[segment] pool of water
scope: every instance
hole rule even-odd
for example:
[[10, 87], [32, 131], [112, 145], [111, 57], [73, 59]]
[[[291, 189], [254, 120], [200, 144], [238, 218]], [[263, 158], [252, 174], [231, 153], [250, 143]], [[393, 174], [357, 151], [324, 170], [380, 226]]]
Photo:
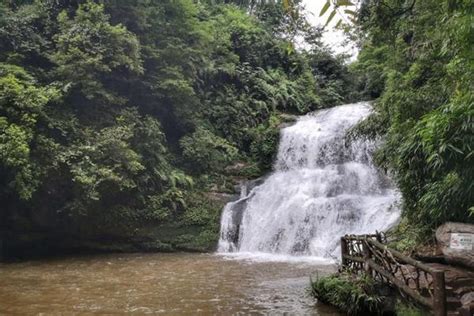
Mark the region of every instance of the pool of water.
[[190, 315], [282, 314], [303, 315], [341, 315], [330, 307], [318, 303], [308, 294], [309, 278], [324, 275], [334, 271], [334, 265], [311, 260], [301, 261], [261, 260], [257, 257], [233, 257], [210, 254], [176, 253], [178, 254], [115, 254], [46, 259], [18, 263], [0, 264], [0, 314], [12, 315], [19, 314], [70, 314], [85, 313], [118, 314], [130, 313], [143, 314]]

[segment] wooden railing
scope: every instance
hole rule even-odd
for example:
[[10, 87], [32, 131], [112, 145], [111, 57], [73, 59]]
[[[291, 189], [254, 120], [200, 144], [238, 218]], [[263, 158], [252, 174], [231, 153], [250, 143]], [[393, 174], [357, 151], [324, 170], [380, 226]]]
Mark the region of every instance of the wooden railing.
[[395, 250], [388, 248], [384, 243], [384, 236], [380, 234], [373, 235], [347, 235], [341, 238], [341, 255], [343, 268], [354, 273], [365, 273], [375, 279], [396, 287], [403, 296], [408, 297], [430, 309], [437, 316], [445, 316], [447, 312], [447, 305], [444, 272], [435, 269], [411, 258], [406, 256]]

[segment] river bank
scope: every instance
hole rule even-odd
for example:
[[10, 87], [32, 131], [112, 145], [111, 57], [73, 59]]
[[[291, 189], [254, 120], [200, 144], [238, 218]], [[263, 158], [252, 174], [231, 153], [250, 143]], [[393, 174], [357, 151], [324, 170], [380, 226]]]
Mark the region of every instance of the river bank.
[[208, 253], [214, 251], [218, 236], [218, 219], [215, 223], [215, 232], [206, 231], [203, 227], [197, 225], [181, 227], [174, 225], [166, 225], [144, 228], [132, 236], [123, 236], [109, 235], [91, 236], [86, 238], [73, 234], [44, 232], [40, 231], [30, 232], [17, 232], [7, 231], [2, 234], [0, 249], [0, 261], [13, 261], [67, 255], [111, 253], [141, 253], [156, 252], [165, 253], [182, 251]]

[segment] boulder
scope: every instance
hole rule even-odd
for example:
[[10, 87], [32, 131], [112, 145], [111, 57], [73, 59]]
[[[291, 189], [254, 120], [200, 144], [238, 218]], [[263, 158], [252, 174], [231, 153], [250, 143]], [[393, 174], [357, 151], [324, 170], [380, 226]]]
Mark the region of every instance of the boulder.
[[462, 316], [470, 316], [474, 315], [474, 292], [469, 292], [462, 296], [463, 297], [459, 300], [462, 306], [458, 310], [458, 314]]
[[264, 182], [268, 177], [267, 175], [254, 179], [248, 180], [242, 183], [241, 184], [241, 196], [244, 197], [250, 194], [250, 193], [255, 187], [259, 186], [264, 183]]
[[471, 306], [469, 305], [474, 304], [474, 292], [470, 292], [465, 294], [461, 297], [460, 301], [463, 306]]
[[447, 263], [462, 265], [469, 268], [474, 269], [474, 225], [470, 224], [460, 223], [448, 222], [436, 229], [436, 238], [437, 244]]

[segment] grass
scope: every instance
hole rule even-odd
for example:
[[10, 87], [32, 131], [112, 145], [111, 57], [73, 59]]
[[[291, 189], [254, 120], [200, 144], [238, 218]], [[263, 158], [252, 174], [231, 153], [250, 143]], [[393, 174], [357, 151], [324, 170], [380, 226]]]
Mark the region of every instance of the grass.
[[364, 276], [356, 276], [343, 272], [320, 278], [312, 282], [312, 294], [320, 301], [334, 306], [349, 315], [378, 315], [382, 314], [384, 307], [384, 297], [377, 294], [376, 285], [372, 280]]

